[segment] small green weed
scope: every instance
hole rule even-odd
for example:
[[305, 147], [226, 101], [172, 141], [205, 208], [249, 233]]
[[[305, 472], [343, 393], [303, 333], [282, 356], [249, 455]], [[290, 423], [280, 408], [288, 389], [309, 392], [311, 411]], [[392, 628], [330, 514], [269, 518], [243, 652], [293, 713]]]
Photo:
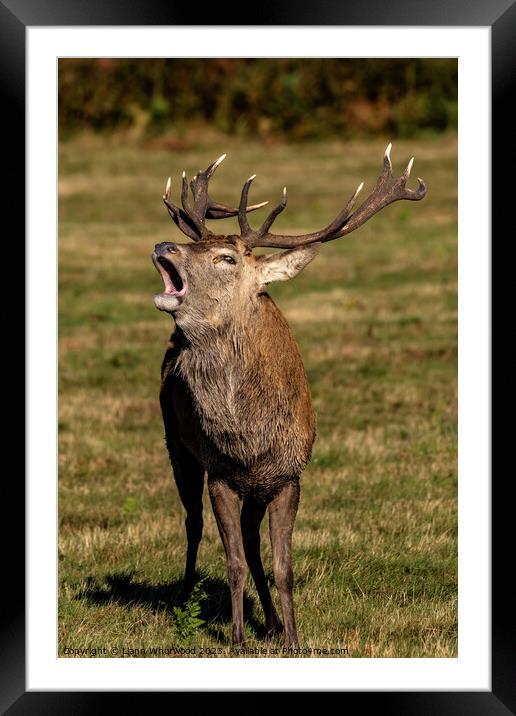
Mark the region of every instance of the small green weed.
[[202, 578], [195, 586], [187, 600], [182, 608], [177, 606], [173, 608], [173, 617], [174, 623], [178, 636], [183, 640], [190, 638], [206, 621], [199, 616], [202, 609], [202, 602], [206, 600], [207, 596], [202, 585], [206, 578]]

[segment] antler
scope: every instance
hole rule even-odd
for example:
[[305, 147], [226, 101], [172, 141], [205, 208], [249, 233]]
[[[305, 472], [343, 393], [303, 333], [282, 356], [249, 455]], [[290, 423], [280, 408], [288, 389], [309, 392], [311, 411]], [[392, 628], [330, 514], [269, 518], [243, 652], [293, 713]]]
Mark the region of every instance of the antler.
[[171, 178], [168, 179], [163, 200], [171, 217], [182, 232], [194, 240], [208, 239], [213, 235], [205, 225], [205, 219], [219, 219], [239, 215], [239, 222], [241, 213], [245, 214], [265, 206], [268, 202], [264, 202], [250, 206], [235, 208], [229, 207], [211, 200], [208, 194], [208, 183], [216, 169], [225, 158], [227, 154], [223, 154], [204, 171], [200, 170], [190, 183], [190, 188], [192, 192], [194, 201], [193, 206], [190, 205], [188, 194], [188, 185], [185, 172], [183, 172], [181, 197], [182, 209], [174, 205], [170, 200]]
[[278, 235], [268, 232], [277, 217], [287, 206], [287, 194], [285, 186], [280, 202], [271, 212], [258, 230], [251, 229], [247, 219], [247, 213], [265, 206], [268, 202], [247, 206], [248, 195], [251, 184], [256, 175], [251, 176], [243, 186], [239, 207], [234, 208], [212, 201], [208, 194], [208, 183], [216, 169], [225, 158], [226, 154], [222, 155], [204, 171], [200, 171], [190, 182], [194, 203], [190, 205], [188, 193], [188, 183], [183, 171], [181, 196], [182, 208], [175, 206], [170, 199], [171, 179], [168, 179], [163, 199], [170, 215], [182, 232], [196, 241], [213, 237], [212, 233], [205, 225], [205, 219], [219, 219], [237, 215], [242, 239], [250, 247], [292, 248], [313, 243], [330, 241], [341, 237], [355, 230], [386, 206], [398, 200], [405, 199], [415, 201], [421, 200], [426, 194], [426, 185], [422, 179], [418, 177], [418, 189], [412, 190], [407, 188], [406, 183], [410, 174], [414, 159], [410, 160], [405, 170], [398, 179], [393, 176], [390, 155], [392, 145], [390, 142], [384, 153], [383, 170], [372, 192], [355, 212], [353, 210], [357, 197], [363, 186], [363, 181], [359, 186], [344, 208], [332, 222], [322, 230], [298, 236]]
[[[313, 243], [330, 241], [341, 237], [357, 229], [375, 214], [389, 204], [401, 199], [419, 201], [426, 195], [426, 185], [422, 179], [418, 178], [419, 185], [415, 191], [405, 187], [415, 158], [410, 160], [403, 174], [398, 178], [393, 177], [390, 156], [392, 146], [390, 142], [384, 154], [384, 168], [372, 192], [356, 211], [352, 211], [357, 197], [363, 186], [363, 181], [359, 186], [344, 208], [330, 224], [320, 231], [298, 236], [277, 235], [269, 233], [269, 229], [280, 212], [284, 210], [287, 203], [286, 187], [284, 188], [281, 201], [271, 212], [260, 228], [256, 231], [250, 230], [244, 210], [239, 213], [239, 221], [243, 240], [250, 247], [292, 248]], [[254, 176], [246, 183], [242, 192], [241, 207], [245, 205], [250, 184]]]

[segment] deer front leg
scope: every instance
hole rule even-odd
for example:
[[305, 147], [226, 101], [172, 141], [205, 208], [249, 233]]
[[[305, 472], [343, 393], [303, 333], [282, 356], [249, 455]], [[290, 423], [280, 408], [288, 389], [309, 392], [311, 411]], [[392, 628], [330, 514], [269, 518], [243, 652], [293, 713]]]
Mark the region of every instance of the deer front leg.
[[287, 484], [277, 496], [269, 505], [269, 517], [273, 564], [273, 568], [275, 583], [280, 595], [283, 615], [285, 647], [298, 647], [298, 641], [294, 613], [293, 594], [293, 575], [291, 553], [292, 534], [298, 506], [300, 490], [299, 480]]
[[243, 595], [245, 578], [247, 571], [240, 521], [240, 500], [236, 492], [231, 489], [226, 483], [218, 480], [209, 481], [209, 493], [214, 513], [226, 555], [228, 580], [231, 593], [233, 627], [232, 640], [234, 644], [241, 644], [244, 640]]
[[187, 549], [185, 569], [181, 593], [182, 599], [186, 599], [190, 594], [195, 584], [196, 578], [196, 563], [199, 544], [201, 540], [203, 528], [203, 505], [202, 498], [204, 483], [204, 468], [185, 447], [171, 437], [167, 435], [167, 443], [175, 480], [182, 503], [186, 511], [185, 525], [187, 540]]

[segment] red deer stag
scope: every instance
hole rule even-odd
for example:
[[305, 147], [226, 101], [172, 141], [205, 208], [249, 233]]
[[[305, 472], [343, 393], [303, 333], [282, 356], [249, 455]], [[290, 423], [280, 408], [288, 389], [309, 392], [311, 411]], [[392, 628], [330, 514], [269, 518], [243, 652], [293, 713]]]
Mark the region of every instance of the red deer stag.
[[[244, 640], [243, 595], [247, 565], [253, 577], [264, 612], [268, 636], [284, 631], [285, 646], [292, 647], [298, 644], [294, 614], [291, 540], [300, 494], [300, 475], [309, 460], [317, 428], [304, 366], [288, 324], [266, 290], [267, 283], [294, 278], [316, 255], [322, 243], [348, 235], [387, 205], [400, 199], [421, 200], [427, 191], [421, 178], [417, 190], [406, 188], [413, 158], [399, 178], [393, 177], [389, 145], [385, 153], [382, 172], [370, 196], [353, 212], [353, 207], [362, 184], [335, 219], [323, 230], [298, 236], [274, 235], [269, 229], [288, 201], [286, 191], [258, 230], [250, 227], [246, 213], [267, 204], [246, 205], [253, 176], [244, 183], [238, 210], [212, 201], [208, 194], [209, 181], [225, 154], [187, 183], [183, 172], [180, 208], [172, 203], [169, 178], [163, 199], [171, 218], [193, 244], [157, 243], [152, 259], [164, 282], [164, 291], [153, 298], [157, 309], [173, 314], [176, 324], [163, 362], [160, 398], [167, 445], [175, 479], [186, 514], [187, 552], [183, 588], [187, 594], [194, 584], [196, 559], [202, 531], [202, 498], [205, 472], [211, 501], [226, 555], [228, 580], [231, 593], [234, 644]], [[260, 524], [268, 508], [274, 579], [281, 598], [283, 625], [272, 601], [260, 555]], [[237, 215], [241, 235], [216, 235], [206, 227], [206, 219], [219, 219]], [[254, 247], [269, 247], [287, 250], [265, 255], [253, 255]]]

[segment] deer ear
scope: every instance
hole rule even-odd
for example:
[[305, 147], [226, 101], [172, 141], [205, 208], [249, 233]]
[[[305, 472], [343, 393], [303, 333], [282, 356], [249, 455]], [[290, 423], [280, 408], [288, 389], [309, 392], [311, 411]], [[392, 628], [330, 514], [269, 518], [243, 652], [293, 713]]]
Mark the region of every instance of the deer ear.
[[285, 281], [295, 276], [313, 260], [317, 254], [321, 244], [319, 242], [269, 255], [262, 255], [257, 260], [257, 269], [260, 279], [260, 284], [265, 285], [274, 281]]

